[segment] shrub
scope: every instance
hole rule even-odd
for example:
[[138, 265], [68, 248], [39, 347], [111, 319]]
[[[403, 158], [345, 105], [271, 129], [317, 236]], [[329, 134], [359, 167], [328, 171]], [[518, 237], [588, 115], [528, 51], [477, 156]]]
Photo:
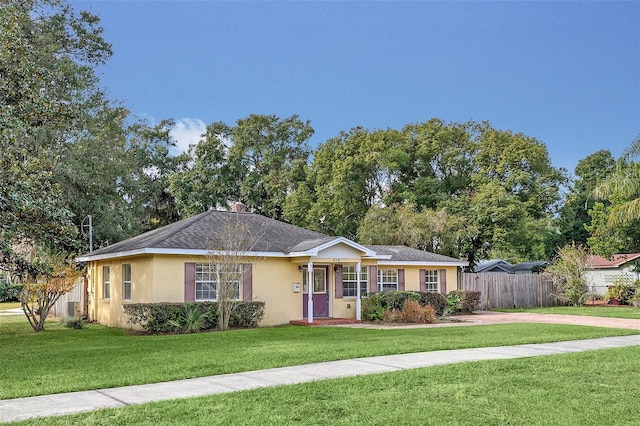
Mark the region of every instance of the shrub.
[[422, 306], [417, 300], [407, 299], [404, 305], [398, 316], [398, 321], [409, 323], [434, 323], [436, 320], [436, 316], [434, 308], [428, 305]]
[[[362, 320], [371, 322], [382, 321], [386, 323], [400, 321], [411, 322], [430, 323], [435, 322], [435, 317], [443, 315], [447, 302], [443, 294], [432, 292], [400, 291], [390, 291], [386, 292], [372, 293], [362, 299]], [[416, 317], [420, 318], [418, 320], [408, 319]], [[421, 308], [419, 314], [417, 307]]]
[[9, 281], [3, 277], [0, 276], [0, 302], [14, 302], [19, 301], [19, 294], [23, 286], [18, 285], [14, 285]]
[[380, 293], [373, 293], [362, 299], [361, 311], [362, 317], [365, 321], [375, 322], [383, 320], [385, 311], [381, 303]]
[[388, 310], [384, 310], [383, 317], [383, 321], [385, 324], [394, 323], [398, 321], [399, 317], [396, 310], [392, 310], [386, 309]]
[[[145, 330], [156, 333], [176, 332], [176, 325], [184, 327], [183, 333], [188, 329], [195, 331], [195, 325], [201, 330], [211, 330], [217, 328], [217, 302], [196, 302], [187, 304], [181, 303], [150, 303], [128, 304], [123, 305], [130, 322], [140, 326]], [[264, 315], [264, 302], [250, 301], [252, 302], [239, 302], [233, 312], [229, 322], [230, 326], [237, 328], [256, 328]], [[184, 317], [189, 310], [189, 318]], [[186, 327], [189, 321], [190, 326]]]
[[460, 312], [461, 310], [461, 296], [456, 292], [451, 292], [447, 294], [446, 298], [447, 306], [447, 310], [450, 314], [454, 314]]
[[465, 290], [461, 302], [462, 308], [462, 312], [470, 314], [479, 309], [480, 303], [480, 298], [481, 292], [469, 290]]
[[622, 304], [629, 304], [636, 300], [635, 296], [637, 293], [638, 287], [640, 283], [640, 280], [638, 280], [633, 283], [628, 283], [625, 281], [619, 280], [615, 280], [612, 286], [609, 286], [605, 295], [605, 299], [608, 303], [611, 299], [616, 299]]
[[74, 317], [74, 318], [63, 319], [61, 320], [61, 324], [65, 327], [75, 329], [82, 329], [84, 324], [84, 322], [82, 318], [78, 317]]
[[447, 299], [443, 294], [435, 292], [420, 292], [420, 304], [423, 306], [429, 305], [433, 308], [437, 316], [443, 316], [445, 309], [447, 306]]
[[481, 294], [479, 291], [463, 290], [455, 290], [448, 293], [446, 298], [448, 311], [452, 314], [461, 313], [471, 313], [479, 308]]
[[182, 306], [182, 308], [176, 318], [168, 322], [169, 326], [173, 328], [176, 333], [184, 333], [188, 334], [202, 330], [204, 325], [207, 314], [203, 314], [202, 310], [198, 309], [195, 304], [191, 303]]
[[419, 301], [420, 297], [419, 293], [410, 291], [391, 291], [389, 292], [385, 292], [377, 293], [381, 299], [381, 304], [384, 309], [393, 310], [402, 310], [406, 300], [412, 300]]

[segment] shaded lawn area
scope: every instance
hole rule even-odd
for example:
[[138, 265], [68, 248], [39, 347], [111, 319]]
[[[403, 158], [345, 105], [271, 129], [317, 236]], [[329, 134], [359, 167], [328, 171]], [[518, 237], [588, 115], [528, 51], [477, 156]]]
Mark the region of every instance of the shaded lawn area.
[[[623, 348], [520, 359], [473, 362], [294, 385], [154, 403], [46, 419], [47, 425], [87, 424], [135, 425], [285, 424], [330, 425], [349, 424], [385, 425], [394, 424], [461, 425], [592, 425], [637, 424], [640, 413], [640, 387], [636, 385], [640, 372], [640, 347]], [[18, 424], [43, 424], [41, 419]]]
[[326, 327], [304, 327], [288, 326], [184, 335], [154, 335], [140, 336], [128, 335], [123, 330], [91, 324], [80, 330], [64, 328], [54, 321], [47, 322], [47, 331], [34, 333], [23, 317], [0, 317], [0, 399], [149, 383], [341, 359], [426, 351], [548, 342], [619, 335], [638, 334], [635, 330], [548, 324], [509, 324], [463, 327], [425, 328], [390, 330]]
[[509, 309], [496, 309], [493, 311], [501, 312], [520, 313], [524, 312], [542, 314], [554, 314], [604, 317], [634, 319], [640, 319], [640, 308], [629, 306], [590, 305], [586, 305], [577, 307], [571, 306], [547, 307], [535, 308]]

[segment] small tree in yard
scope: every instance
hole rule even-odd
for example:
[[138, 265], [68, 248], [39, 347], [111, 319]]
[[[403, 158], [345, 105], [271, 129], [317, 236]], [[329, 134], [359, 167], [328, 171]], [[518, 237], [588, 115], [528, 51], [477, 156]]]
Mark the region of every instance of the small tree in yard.
[[73, 261], [60, 254], [37, 253], [36, 249], [30, 248], [34, 258], [32, 264], [39, 266], [39, 272], [30, 271], [25, 273], [22, 280], [23, 286], [20, 295], [21, 306], [34, 331], [38, 332], [45, 329], [45, 321], [51, 309], [62, 295], [66, 294], [72, 290], [75, 283], [83, 274], [83, 270], [79, 269]]
[[251, 254], [264, 233], [264, 228], [257, 222], [252, 222], [253, 216], [244, 216], [248, 221], [244, 222], [240, 220], [240, 213], [234, 213], [230, 220], [219, 228], [215, 241], [210, 242], [210, 249], [207, 256], [210, 264], [210, 269], [217, 286], [217, 292], [218, 326], [221, 331], [228, 330], [230, 317], [241, 302], [239, 298], [243, 279], [249, 278], [245, 274], [251, 274], [253, 269], [244, 266], [250, 259], [254, 263], [260, 260]]
[[584, 272], [590, 268], [589, 257], [588, 251], [581, 246], [577, 246], [573, 244], [559, 249], [554, 263], [546, 269], [546, 273], [551, 276], [559, 291], [557, 297], [563, 300], [571, 302], [575, 306], [582, 305], [588, 296], [588, 288], [584, 279]]

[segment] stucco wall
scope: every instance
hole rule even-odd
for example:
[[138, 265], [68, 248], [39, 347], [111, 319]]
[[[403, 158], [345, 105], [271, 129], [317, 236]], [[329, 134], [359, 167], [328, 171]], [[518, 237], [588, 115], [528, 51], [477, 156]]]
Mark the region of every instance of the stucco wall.
[[[207, 262], [207, 257], [160, 255], [144, 255], [135, 257], [93, 262], [90, 268], [90, 318], [103, 324], [117, 327], [132, 328], [122, 307], [123, 303], [138, 303], [185, 302], [185, 263]], [[309, 259], [268, 258], [247, 260], [252, 264], [252, 300], [265, 301], [265, 316], [260, 326], [269, 326], [283, 324], [303, 318], [302, 273], [298, 267], [306, 264]], [[334, 317], [356, 318], [356, 298], [337, 298], [335, 292], [335, 274], [332, 259], [316, 260], [313, 265], [328, 265], [328, 285], [330, 305], [330, 315]], [[405, 289], [419, 291], [420, 287], [419, 269], [430, 269], [423, 266], [385, 265], [378, 268], [405, 269]], [[131, 300], [123, 301], [123, 264], [131, 264], [132, 283]], [[431, 269], [447, 269], [447, 291], [455, 290], [457, 286], [457, 270], [455, 266], [447, 267], [435, 266]], [[111, 290], [109, 299], [103, 298], [103, 281], [102, 272], [105, 265], [110, 266]], [[341, 259], [341, 264], [349, 264], [348, 259]], [[300, 284], [300, 291], [296, 291], [294, 284]], [[374, 264], [366, 261], [362, 266]]]

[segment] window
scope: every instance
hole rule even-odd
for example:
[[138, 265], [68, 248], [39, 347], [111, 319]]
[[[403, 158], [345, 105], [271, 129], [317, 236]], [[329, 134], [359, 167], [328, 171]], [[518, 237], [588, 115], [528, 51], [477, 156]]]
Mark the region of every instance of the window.
[[396, 269], [379, 269], [378, 274], [379, 291], [385, 292], [386, 291], [394, 291], [398, 289], [398, 273]]
[[[313, 268], [313, 293], [327, 293], [326, 282], [326, 268]], [[307, 277], [307, 272], [308, 268], [304, 267], [303, 274], [303, 293], [308, 294]]]
[[[356, 269], [355, 265], [347, 265], [343, 267], [343, 272], [342, 276], [343, 280], [343, 297], [357, 297], [357, 278]], [[361, 267], [360, 286], [360, 293], [361, 295], [365, 294], [368, 290], [368, 267]]]
[[123, 299], [126, 300], [130, 300], [131, 298], [131, 266], [130, 264], [127, 264], [123, 265]]
[[436, 270], [426, 270], [425, 273], [425, 291], [433, 292], [437, 292], [438, 290], [438, 271]]
[[218, 265], [206, 263], [204, 264], [195, 264], [195, 301], [217, 301], [221, 287], [218, 282], [218, 276], [222, 282], [222, 290], [228, 289], [230, 294], [233, 293], [230, 298], [236, 300], [240, 298], [240, 283], [242, 279], [241, 265]]
[[103, 266], [103, 298], [106, 299], [110, 299], [110, 266]]

